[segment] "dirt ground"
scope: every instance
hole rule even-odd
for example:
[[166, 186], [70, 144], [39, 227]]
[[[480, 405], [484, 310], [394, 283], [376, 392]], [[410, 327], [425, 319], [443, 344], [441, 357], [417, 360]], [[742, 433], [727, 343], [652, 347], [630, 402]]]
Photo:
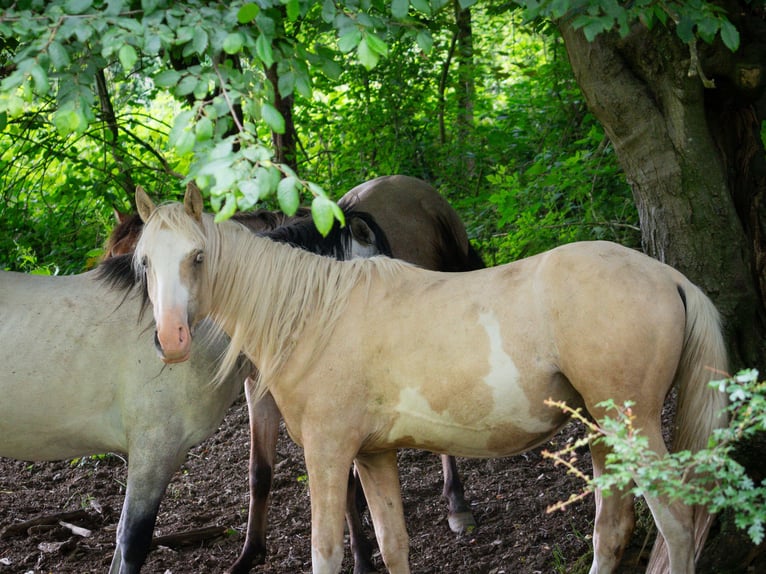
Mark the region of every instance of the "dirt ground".
[[[590, 564], [594, 506], [592, 496], [565, 511], [546, 515], [546, 507], [581, 488], [579, 481], [540, 455], [542, 448], [554, 450], [578, 431], [572, 424], [553, 441], [540, 448], [512, 458], [489, 460], [457, 460], [478, 527], [473, 533], [457, 536], [448, 529], [445, 504], [441, 497], [441, 465], [437, 456], [425, 452], [407, 451], [400, 454], [400, 474], [410, 542], [411, 571], [424, 574], [450, 572], [472, 574], [587, 572]], [[126, 466], [122, 457], [111, 456], [53, 463], [29, 463], [0, 458], [0, 574], [78, 574], [108, 571], [114, 546], [115, 532], [124, 493]], [[193, 574], [223, 572], [236, 557], [244, 538], [247, 507], [247, 413], [242, 399], [231, 408], [217, 433], [193, 449], [167, 489], [160, 511], [155, 537], [210, 526], [220, 526], [225, 533], [185, 546], [159, 546], [152, 551], [142, 572], [168, 574]], [[282, 431], [270, 513], [269, 554], [266, 564], [253, 568], [253, 572], [285, 573], [310, 572], [309, 498], [302, 452]], [[91, 531], [87, 537], [59, 524], [36, 526], [8, 537], [7, 526], [39, 516], [81, 510], [69, 523]], [[650, 544], [641, 551], [647, 536], [640, 523], [620, 572], [641, 572]], [[353, 568], [348, 550], [342, 572], [352, 572]], [[590, 469], [587, 449], [580, 458], [582, 469]], [[384, 571], [378, 554], [375, 563]]]

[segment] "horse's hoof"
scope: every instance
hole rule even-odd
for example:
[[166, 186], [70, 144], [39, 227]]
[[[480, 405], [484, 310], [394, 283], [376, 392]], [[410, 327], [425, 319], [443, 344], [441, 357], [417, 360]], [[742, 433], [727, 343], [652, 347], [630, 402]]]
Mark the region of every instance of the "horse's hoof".
[[448, 521], [450, 529], [457, 534], [469, 533], [477, 527], [477, 524], [473, 515], [470, 511], [464, 511], [462, 512], [450, 513], [448, 516]]

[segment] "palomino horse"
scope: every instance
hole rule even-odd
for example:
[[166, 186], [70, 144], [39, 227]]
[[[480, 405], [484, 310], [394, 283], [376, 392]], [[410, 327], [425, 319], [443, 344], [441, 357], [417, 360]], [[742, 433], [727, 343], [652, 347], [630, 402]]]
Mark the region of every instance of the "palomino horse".
[[[201, 324], [191, 363], [160, 367], [152, 346], [151, 321], [135, 322], [142, 306], [139, 299], [118, 294], [97, 278], [97, 270], [74, 276], [50, 277], [0, 271], [0, 456], [35, 461], [63, 459], [107, 452], [121, 452], [128, 455], [127, 487], [119, 524], [110, 574], [138, 574], [148, 554], [158, 508], [167, 484], [183, 461], [189, 448], [211, 435], [218, 428], [228, 408], [241, 392], [243, 380], [252, 367], [228, 375], [215, 387], [210, 385], [226, 343], [219, 337], [204, 341], [205, 333], [211, 333], [211, 324]], [[129, 325], [139, 329], [131, 335]]]
[[[702, 449], [713, 429], [725, 423], [726, 396], [708, 386], [713, 371], [726, 371], [726, 353], [715, 307], [696, 286], [674, 269], [639, 253], [610, 242], [577, 242], [507, 265], [466, 273], [438, 273], [382, 257], [340, 263], [257, 237], [235, 222], [215, 224], [211, 215], [202, 213], [202, 196], [190, 188], [183, 203], [155, 207], [143, 191], [137, 192], [137, 205], [146, 225], [133, 257], [137, 275], [145, 280], [157, 327], [157, 342], [167, 364], [191, 357], [192, 325], [208, 316], [232, 339], [222, 363], [223, 375], [242, 351], [259, 369], [251, 394], [271, 393], [291, 435], [304, 449], [311, 498], [312, 560], [314, 573], [336, 573], [341, 568], [347, 468], [354, 461], [365, 491], [383, 560], [392, 573], [409, 573], [408, 544], [396, 464], [397, 448], [417, 448], [461, 456], [496, 457], [511, 455], [536, 446], [560, 429], [568, 417], [543, 403], [548, 397], [584, 409], [597, 420], [604, 415], [601, 401], [632, 402], [633, 423], [648, 439], [649, 448], [660, 456], [667, 452], [661, 433], [661, 406], [674, 381], [678, 382], [676, 449]], [[672, 574], [694, 572], [695, 532], [707, 528], [708, 517], [686, 505], [647, 494], [645, 498], [668, 550]], [[630, 496], [596, 494], [593, 573], [614, 572], [632, 530], [633, 510]], [[604, 472], [607, 448], [598, 442], [591, 445], [594, 473]]]
[[[484, 263], [469, 243], [462, 221], [446, 200], [430, 185], [419, 179], [406, 176], [384, 176], [365, 182], [345, 194], [339, 202], [346, 215], [347, 229], [335, 224], [327, 238], [320, 235], [311, 219], [309, 210], [301, 210], [296, 217], [288, 218], [279, 212], [263, 210], [235, 214], [234, 219], [251, 229], [275, 240], [289, 243], [310, 251], [343, 260], [385, 254], [431, 269], [441, 271], [467, 271], [483, 268]], [[241, 554], [228, 572], [235, 574], [248, 573], [253, 563], [261, 563], [265, 560], [268, 498], [271, 486], [280, 414], [270, 395], [266, 394], [260, 401], [248, 401], [251, 426], [250, 481], [250, 503], [246, 538]], [[442, 494], [448, 505], [448, 523], [454, 532], [461, 533], [476, 524], [465, 498], [454, 457], [442, 455], [444, 485]], [[356, 574], [374, 571], [371, 545], [364, 535], [359, 516], [356, 480], [350, 480], [347, 511], [350, 539]], [[132, 252], [141, 233], [142, 221], [136, 216], [120, 216], [119, 224], [112, 233], [105, 249], [108, 258]]]

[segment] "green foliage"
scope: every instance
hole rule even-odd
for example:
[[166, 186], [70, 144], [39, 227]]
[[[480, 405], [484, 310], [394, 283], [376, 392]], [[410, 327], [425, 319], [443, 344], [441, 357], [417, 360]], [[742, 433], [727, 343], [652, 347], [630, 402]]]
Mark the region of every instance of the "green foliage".
[[672, 26], [680, 39], [687, 44], [699, 38], [708, 43], [712, 43], [719, 34], [725, 46], [735, 52], [739, 46], [739, 33], [727, 18], [725, 9], [719, 5], [703, 0], [638, 0], [631, 2], [618, 2], [602, 0], [572, 0], [563, 2], [558, 0], [528, 0], [520, 3], [526, 7], [529, 18], [545, 17], [570, 20], [574, 28], [582, 30], [586, 38], [591, 41], [598, 35], [615, 30], [623, 37], [627, 36], [633, 23], [638, 21], [650, 29], [656, 25]]
[[[338, 213], [329, 202], [362, 181], [381, 174], [405, 173], [433, 181], [464, 217], [471, 236], [490, 264], [514, 260], [572, 240], [602, 238], [638, 245], [638, 222], [633, 202], [609, 142], [583, 103], [554, 30], [544, 27], [530, 28], [511, 4], [459, 2], [461, 8], [471, 7], [472, 57], [468, 63], [454, 50], [456, 5], [445, 0], [344, 1], [288, 0], [247, 1], [31, 0], [8, 4], [0, 15], [0, 56], [5, 74], [0, 85], [0, 175], [3, 179], [0, 244], [0, 267], [75, 272], [92, 264], [112, 222], [111, 208], [130, 209], [132, 190], [139, 183], [159, 198], [176, 198], [186, 180], [194, 178], [208, 195], [220, 221], [238, 210], [262, 206], [294, 212], [303, 197], [311, 197], [317, 223], [324, 230]], [[528, 16], [573, 17], [589, 37], [614, 28], [623, 34], [636, 19], [648, 26], [672, 22], [685, 42], [693, 35], [709, 41], [718, 33], [730, 47], [738, 40], [721, 10], [706, 2], [617, 3], [573, 0], [564, 2], [524, 2]], [[273, 160], [271, 137], [289, 131], [275, 96], [295, 99], [293, 115], [299, 138], [298, 172]], [[462, 78], [468, 73], [473, 84], [469, 110]], [[267, 68], [276, 73], [274, 85], [267, 76]]]
[[[586, 425], [589, 431], [588, 436], [575, 444], [555, 453], [543, 452], [544, 456], [549, 457], [586, 481], [586, 489], [549, 509], [564, 507], [598, 488], [606, 493], [627, 490], [638, 496], [646, 494], [663, 497], [689, 505], [704, 505], [712, 513], [732, 510], [737, 527], [746, 530], [753, 543], [760, 544], [764, 539], [764, 524], [766, 520], [766, 481], [756, 485], [733, 456], [736, 444], [766, 430], [766, 382], [758, 380], [758, 371], [747, 370], [725, 380], [712, 382], [711, 386], [728, 395], [730, 422], [728, 427], [716, 430], [709, 440], [708, 447], [697, 452], [679, 451], [660, 458], [648, 448], [648, 439], [633, 425], [632, 404], [616, 405], [611, 400], [598, 405], [616, 416], [607, 415], [596, 424], [561, 403], [549, 403], [571, 414]], [[611, 451], [606, 460], [606, 472], [595, 478], [586, 477], [574, 467], [572, 458], [576, 449], [591, 441], [599, 441], [608, 446]]]

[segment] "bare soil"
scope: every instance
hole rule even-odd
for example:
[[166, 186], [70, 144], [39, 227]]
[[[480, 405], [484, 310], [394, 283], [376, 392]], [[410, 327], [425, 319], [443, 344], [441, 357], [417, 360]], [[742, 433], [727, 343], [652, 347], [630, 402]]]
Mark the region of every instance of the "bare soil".
[[[469, 534], [455, 535], [448, 528], [445, 503], [440, 496], [442, 487], [441, 466], [438, 457], [426, 452], [406, 451], [399, 453], [402, 490], [410, 539], [411, 571], [424, 574], [450, 572], [475, 574], [587, 572], [590, 564], [594, 506], [592, 496], [562, 512], [546, 513], [546, 507], [581, 489], [582, 483], [541, 455], [541, 449], [555, 450], [578, 432], [572, 424], [552, 442], [518, 457], [489, 460], [458, 460], [458, 466], [479, 528]], [[114, 537], [124, 494], [126, 462], [116, 455], [53, 463], [29, 463], [0, 458], [0, 574], [78, 574], [108, 571], [114, 547]], [[247, 510], [247, 470], [248, 448], [247, 412], [242, 399], [233, 406], [216, 434], [192, 450], [168, 488], [160, 510], [155, 537], [211, 526], [220, 526], [222, 533], [187, 546], [159, 546], [152, 551], [142, 572], [168, 574], [222, 573], [235, 559], [243, 542]], [[253, 568], [253, 572], [291, 573], [310, 572], [310, 515], [308, 490], [302, 451], [281, 431], [270, 515], [269, 552], [266, 564]], [[60, 523], [36, 526], [11, 536], [3, 535], [8, 526], [40, 516], [75, 510], [85, 511], [70, 523], [91, 532], [87, 537]], [[642, 571], [651, 543], [641, 520], [620, 571], [629, 574]], [[585, 448], [579, 462], [581, 469], [590, 473], [589, 454]], [[353, 567], [348, 549], [342, 572], [352, 572]], [[385, 571], [378, 554], [375, 559], [381, 572]]]

